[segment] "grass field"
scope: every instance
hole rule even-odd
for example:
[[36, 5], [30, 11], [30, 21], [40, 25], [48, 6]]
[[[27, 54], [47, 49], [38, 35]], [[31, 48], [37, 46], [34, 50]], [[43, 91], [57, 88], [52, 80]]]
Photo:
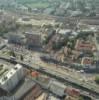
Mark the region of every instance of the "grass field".
[[18, 3], [25, 5], [32, 8], [45, 8], [49, 6], [50, 5], [47, 1], [37, 0], [17, 0]]
[[34, 8], [47, 8], [49, 5], [49, 3], [45, 2], [44, 3], [40, 2], [35, 3], [25, 4], [29, 7]]

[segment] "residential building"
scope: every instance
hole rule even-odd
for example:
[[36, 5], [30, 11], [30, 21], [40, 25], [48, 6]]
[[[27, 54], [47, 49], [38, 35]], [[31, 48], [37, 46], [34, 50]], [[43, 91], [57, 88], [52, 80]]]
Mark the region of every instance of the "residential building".
[[26, 39], [26, 46], [29, 48], [37, 47], [41, 47], [41, 36], [40, 32], [27, 32], [25, 33]]
[[[24, 77], [23, 67], [21, 65], [17, 64], [15, 67], [9, 70], [6, 69], [5, 72], [6, 73], [2, 75], [0, 79], [0, 87], [6, 91], [12, 91], [23, 77]], [[1, 69], [4, 70], [4, 68]]]
[[19, 44], [23, 45], [25, 42], [25, 36], [23, 35], [17, 34], [13, 34], [13, 33], [9, 35], [8, 38], [8, 42], [10, 43]]
[[94, 50], [95, 52], [95, 46], [91, 43], [89, 41], [85, 41], [81, 40], [78, 39], [75, 46], [75, 49], [79, 51], [93, 51]]

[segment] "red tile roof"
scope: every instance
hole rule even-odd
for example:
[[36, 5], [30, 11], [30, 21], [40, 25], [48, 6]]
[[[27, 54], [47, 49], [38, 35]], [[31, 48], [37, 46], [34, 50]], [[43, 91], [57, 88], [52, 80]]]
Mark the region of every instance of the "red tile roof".
[[80, 91], [78, 89], [72, 88], [66, 88], [65, 92], [69, 95], [72, 96], [78, 96], [76, 97], [80, 96]]
[[76, 44], [75, 49], [79, 51], [92, 51], [94, 47], [95, 50], [95, 47], [92, 43], [88, 42], [80, 41], [82, 40], [77, 40]]
[[38, 77], [39, 75], [39, 73], [35, 71], [31, 73], [31, 76], [34, 77]]

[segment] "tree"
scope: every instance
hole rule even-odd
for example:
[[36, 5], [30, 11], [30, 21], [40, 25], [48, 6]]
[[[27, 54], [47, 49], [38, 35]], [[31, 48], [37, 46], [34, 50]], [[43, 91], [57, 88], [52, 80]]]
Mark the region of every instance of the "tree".
[[85, 12], [85, 2], [82, 0], [81, 1], [77, 1], [78, 7], [81, 11]]
[[99, 83], [99, 76], [96, 76], [95, 79], [95, 81], [98, 85]]
[[80, 95], [79, 100], [83, 100], [85, 99], [81, 96]]
[[15, 53], [13, 52], [15, 51], [11, 51], [9, 52], [10, 56], [16, 57]]

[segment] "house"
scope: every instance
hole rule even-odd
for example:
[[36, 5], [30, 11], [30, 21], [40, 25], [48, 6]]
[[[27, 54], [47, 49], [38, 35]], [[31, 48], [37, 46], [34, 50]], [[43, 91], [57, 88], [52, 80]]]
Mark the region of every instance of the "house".
[[48, 14], [49, 15], [55, 12], [55, 9], [53, 8], [47, 8], [44, 10], [44, 14]]
[[77, 51], [86, 51], [84, 52], [88, 51], [92, 51], [91, 52], [94, 50], [95, 52], [96, 47], [95, 49], [95, 45], [94, 45], [88, 41], [79, 40], [79, 38], [76, 43], [75, 48]]
[[34, 79], [35, 78], [39, 77], [39, 72], [35, 71], [31, 73], [31, 75]]

